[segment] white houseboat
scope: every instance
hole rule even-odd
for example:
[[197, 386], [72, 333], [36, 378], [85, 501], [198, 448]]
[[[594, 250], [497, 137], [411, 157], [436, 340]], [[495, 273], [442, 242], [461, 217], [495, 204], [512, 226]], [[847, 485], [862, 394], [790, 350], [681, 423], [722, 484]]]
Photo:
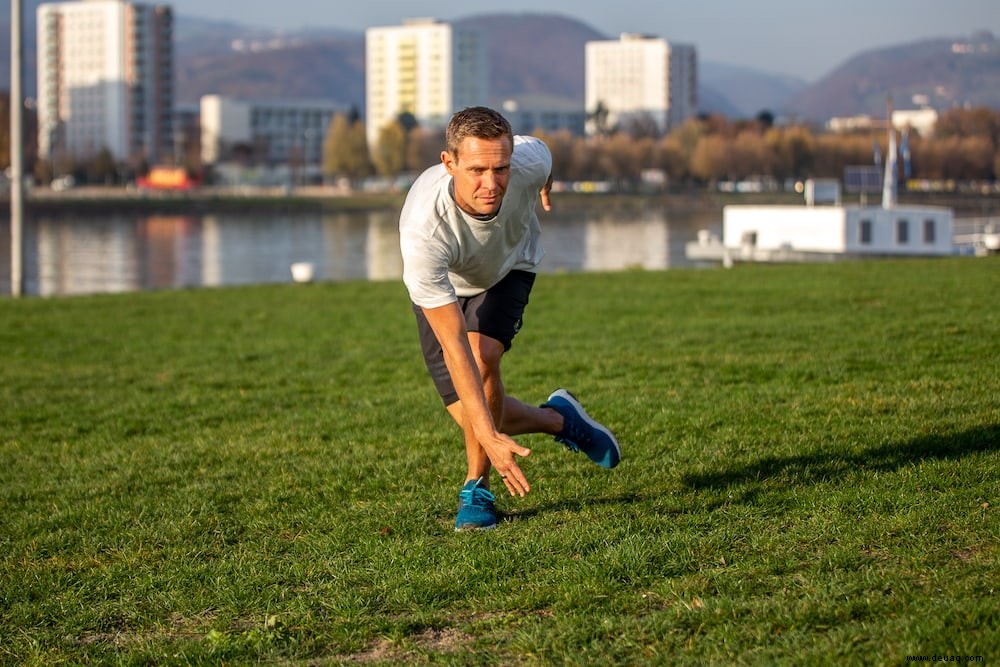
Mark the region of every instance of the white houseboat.
[[843, 205], [840, 200], [840, 187], [837, 181], [807, 181], [804, 188], [805, 204], [800, 206], [778, 205], [765, 206], [745, 205], [728, 205], [723, 208], [723, 239], [702, 231], [697, 240], [687, 245], [687, 255], [692, 260], [737, 261], [802, 261], [871, 256], [941, 256], [955, 254], [953, 239], [953, 212], [950, 208], [929, 206], [899, 206], [896, 202], [895, 132], [890, 130], [888, 156], [883, 185], [881, 206]]

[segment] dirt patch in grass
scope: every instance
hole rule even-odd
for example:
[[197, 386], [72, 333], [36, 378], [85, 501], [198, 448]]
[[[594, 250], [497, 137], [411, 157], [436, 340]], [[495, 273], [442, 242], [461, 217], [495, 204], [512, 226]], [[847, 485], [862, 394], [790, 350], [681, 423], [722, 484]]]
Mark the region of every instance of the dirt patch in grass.
[[459, 647], [472, 643], [472, 636], [453, 628], [427, 628], [416, 634], [408, 637], [405, 644], [400, 644], [392, 640], [384, 638], [376, 641], [367, 650], [345, 657], [348, 661], [361, 664], [384, 662], [408, 661], [423, 653], [450, 653], [456, 651]]

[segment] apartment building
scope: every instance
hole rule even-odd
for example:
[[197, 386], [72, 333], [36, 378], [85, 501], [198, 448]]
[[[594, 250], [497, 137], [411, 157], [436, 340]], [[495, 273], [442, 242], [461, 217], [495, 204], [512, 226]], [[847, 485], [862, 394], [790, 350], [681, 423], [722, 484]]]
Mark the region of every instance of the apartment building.
[[374, 147], [383, 128], [403, 114], [411, 114], [422, 127], [435, 129], [444, 128], [454, 112], [469, 106], [488, 104], [489, 98], [486, 48], [479, 34], [432, 19], [410, 19], [400, 26], [376, 27], [366, 30], [366, 127], [369, 146]]
[[[697, 54], [694, 46], [674, 43], [653, 36], [625, 33], [617, 40], [589, 41], [585, 47], [585, 108], [589, 116], [587, 134], [596, 134], [602, 130], [602, 122], [607, 128], [618, 127], [626, 129], [632, 124], [653, 122], [661, 133], [668, 132], [697, 114]], [[606, 110], [606, 116], [600, 120], [593, 115], [598, 108]]]
[[116, 160], [154, 164], [174, 152], [172, 113], [174, 93], [173, 44], [173, 12], [169, 5], [150, 5], [119, 0], [85, 0], [76, 2], [44, 3], [37, 7], [38, 144], [40, 156], [48, 160], [89, 158], [107, 149]]

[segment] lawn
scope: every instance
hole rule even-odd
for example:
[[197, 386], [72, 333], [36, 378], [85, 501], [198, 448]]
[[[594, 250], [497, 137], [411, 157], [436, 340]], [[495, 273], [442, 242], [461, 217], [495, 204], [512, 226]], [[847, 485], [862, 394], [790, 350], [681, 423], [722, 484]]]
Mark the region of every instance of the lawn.
[[452, 523], [464, 469], [460, 433], [447, 418], [424, 371], [404, 289], [397, 283], [342, 283], [191, 290], [55, 299], [0, 299], [0, 664], [504, 664], [902, 664], [920, 657], [992, 664], [1000, 659], [1000, 257], [738, 266], [732, 269], [545, 275], [538, 279], [522, 330], [504, 364], [507, 389], [525, 400], [539, 403], [557, 386], [566, 386], [620, 438], [624, 462], [609, 472], [539, 435], [519, 439], [534, 451], [522, 464], [533, 486], [527, 498], [499, 498], [504, 520], [494, 532], [454, 533]]

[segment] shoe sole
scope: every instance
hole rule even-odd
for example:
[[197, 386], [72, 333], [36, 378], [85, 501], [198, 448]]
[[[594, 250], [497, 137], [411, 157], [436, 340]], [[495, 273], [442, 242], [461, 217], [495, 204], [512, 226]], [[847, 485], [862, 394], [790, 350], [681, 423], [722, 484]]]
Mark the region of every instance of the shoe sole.
[[621, 456], [620, 446], [612, 432], [604, 426], [590, 417], [586, 411], [576, 398], [567, 390], [563, 389], [559, 389], [550, 394], [549, 401], [553, 398], [558, 397], [569, 402], [586, 423], [592, 427], [608, 436], [614, 447], [616, 454], [616, 459], [608, 468], [614, 468], [620, 462]]
[[454, 527], [454, 532], [473, 532], [478, 531], [493, 530], [497, 528], [497, 524], [486, 525], [488, 526], [465, 525], [458, 527]]

